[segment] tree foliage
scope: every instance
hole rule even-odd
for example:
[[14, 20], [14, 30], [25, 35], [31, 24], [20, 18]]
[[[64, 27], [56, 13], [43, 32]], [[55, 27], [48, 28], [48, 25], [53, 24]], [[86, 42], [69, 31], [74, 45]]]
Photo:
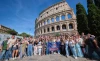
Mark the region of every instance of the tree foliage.
[[76, 6], [76, 8], [77, 12], [76, 10], [77, 18], [78, 31], [80, 33], [84, 32], [87, 33], [89, 32], [88, 23], [87, 13], [86, 12], [84, 6], [83, 8], [83, 4], [82, 6], [79, 2]]
[[[98, 36], [100, 35], [100, 10], [96, 7], [94, 3], [91, 4], [90, 2], [88, 5], [88, 25], [90, 29], [90, 33], [95, 35]], [[89, 1], [87, 0], [87, 4]]]
[[100, 0], [94, 0], [95, 5], [100, 9]]
[[89, 4], [93, 4], [93, 0], [87, 0], [87, 6], [88, 8]]
[[7, 33], [13, 35], [17, 35], [19, 33], [13, 29], [14, 30], [8, 30]]
[[61, 35], [59, 33], [55, 33], [55, 37], [56, 35], [57, 37]]
[[19, 36], [28, 37], [32, 36], [24, 32], [20, 34], [19, 35]]

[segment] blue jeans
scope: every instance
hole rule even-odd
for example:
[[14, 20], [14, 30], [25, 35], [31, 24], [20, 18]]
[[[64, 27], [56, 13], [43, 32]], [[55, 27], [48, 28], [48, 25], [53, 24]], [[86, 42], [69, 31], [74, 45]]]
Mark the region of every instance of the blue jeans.
[[58, 46], [58, 53], [60, 53], [60, 48]]
[[77, 42], [75, 46], [77, 53], [78, 57], [83, 57], [83, 54], [80, 46]]
[[88, 47], [88, 52], [89, 58], [94, 58], [93, 55], [94, 51], [96, 55], [97, 52], [97, 56], [100, 57], [100, 48], [96, 49], [94, 48]]
[[65, 49], [66, 51], [66, 56], [70, 56], [69, 55], [68, 45], [67, 44]]
[[12, 58], [12, 47], [10, 48], [6, 51], [5, 59], [9, 59]]
[[1, 54], [0, 55], [0, 60], [3, 59], [5, 59], [6, 53], [5, 55], [6, 51], [7, 50], [3, 50]]
[[27, 51], [28, 56], [32, 56], [33, 52], [33, 48], [32, 44], [28, 44]]
[[48, 55], [50, 53], [49, 48], [46, 48], [46, 55]]
[[77, 55], [76, 51], [75, 46], [70, 46], [71, 51], [74, 57], [77, 57]]
[[20, 55], [19, 53], [20, 57], [21, 59], [23, 55], [22, 52], [22, 46], [21, 44], [19, 49]]

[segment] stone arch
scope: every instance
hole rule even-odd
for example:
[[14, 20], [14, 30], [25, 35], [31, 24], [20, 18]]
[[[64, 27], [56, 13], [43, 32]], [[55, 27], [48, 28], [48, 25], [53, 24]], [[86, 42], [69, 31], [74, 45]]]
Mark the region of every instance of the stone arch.
[[50, 24], [50, 20], [48, 18], [47, 23], [48, 24]]
[[47, 28], [47, 32], [50, 32], [50, 28]]
[[57, 30], [60, 30], [60, 26], [58, 24], [56, 27]]
[[51, 22], [54, 23], [54, 18], [51, 18]]
[[68, 13], [68, 19], [71, 19], [72, 18], [72, 14], [70, 13]]
[[61, 20], [65, 20], [65, 15], [62, 15], [61, 18]]
[[69, 29], [73, 29], [73, 23], [70, 23], [69, 25]]
[[62, 29], [66, 29], [66, 24], [63, 24], [62, 27]]
[[41, 33], [42, 35], [42, 31], [41, 29]]
[[46, 25], [46, 21], [44, 21], [44, 25]]
[[56, 20], [57, 22], [61, 20], [60, 19], [59, 16], [56, 16]]
[[51, 27], [52, 31], [56, 31], [55, 30], [54, 26]]
[[46, 31], [46, 29], [44, 29], [44, 34]]

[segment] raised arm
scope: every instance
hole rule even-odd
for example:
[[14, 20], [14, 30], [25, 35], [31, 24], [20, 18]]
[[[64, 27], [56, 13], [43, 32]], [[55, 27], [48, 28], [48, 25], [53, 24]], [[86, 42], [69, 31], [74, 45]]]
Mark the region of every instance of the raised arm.
[[96, 48], [100, 48], [99, 47], [96, 40], [94, 39], [93, 41], [96, 47]]

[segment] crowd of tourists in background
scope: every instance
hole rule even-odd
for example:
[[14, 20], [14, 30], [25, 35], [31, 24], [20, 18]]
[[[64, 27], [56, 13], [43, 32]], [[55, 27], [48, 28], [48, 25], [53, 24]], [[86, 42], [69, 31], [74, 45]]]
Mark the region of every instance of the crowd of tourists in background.
[[84, 34], [83, 32], [82, 35], [76, 34], [72, 35], [68, 35], [52, 36], [41, 36], [37, 38], [29, 37], [23, 37], [23, 39], [18, 39], [20, 38], [15, 39], [15, 37], [13, 34], [11, 38], [8, 37], [7, 39], [3, 41], [0, 47], [0, 60], [3, 60], [8, 61], [10, 59], [14, 60], [18, 58], [23, 58], [27, 56], [39, 55], [43, 56], [41, 55], [57, 54], [59, 54], [63, 55], [67, 57], [72, 56], [76, 59], [78, 59], [78, 57], [85, 57], [90, 59], [94, 58], [92, 57], [93, 52], [97, 53], [98, 57], [100, 57], [100, 47], [99, 47], [94, 35], [89, 34], [85, 35]]

